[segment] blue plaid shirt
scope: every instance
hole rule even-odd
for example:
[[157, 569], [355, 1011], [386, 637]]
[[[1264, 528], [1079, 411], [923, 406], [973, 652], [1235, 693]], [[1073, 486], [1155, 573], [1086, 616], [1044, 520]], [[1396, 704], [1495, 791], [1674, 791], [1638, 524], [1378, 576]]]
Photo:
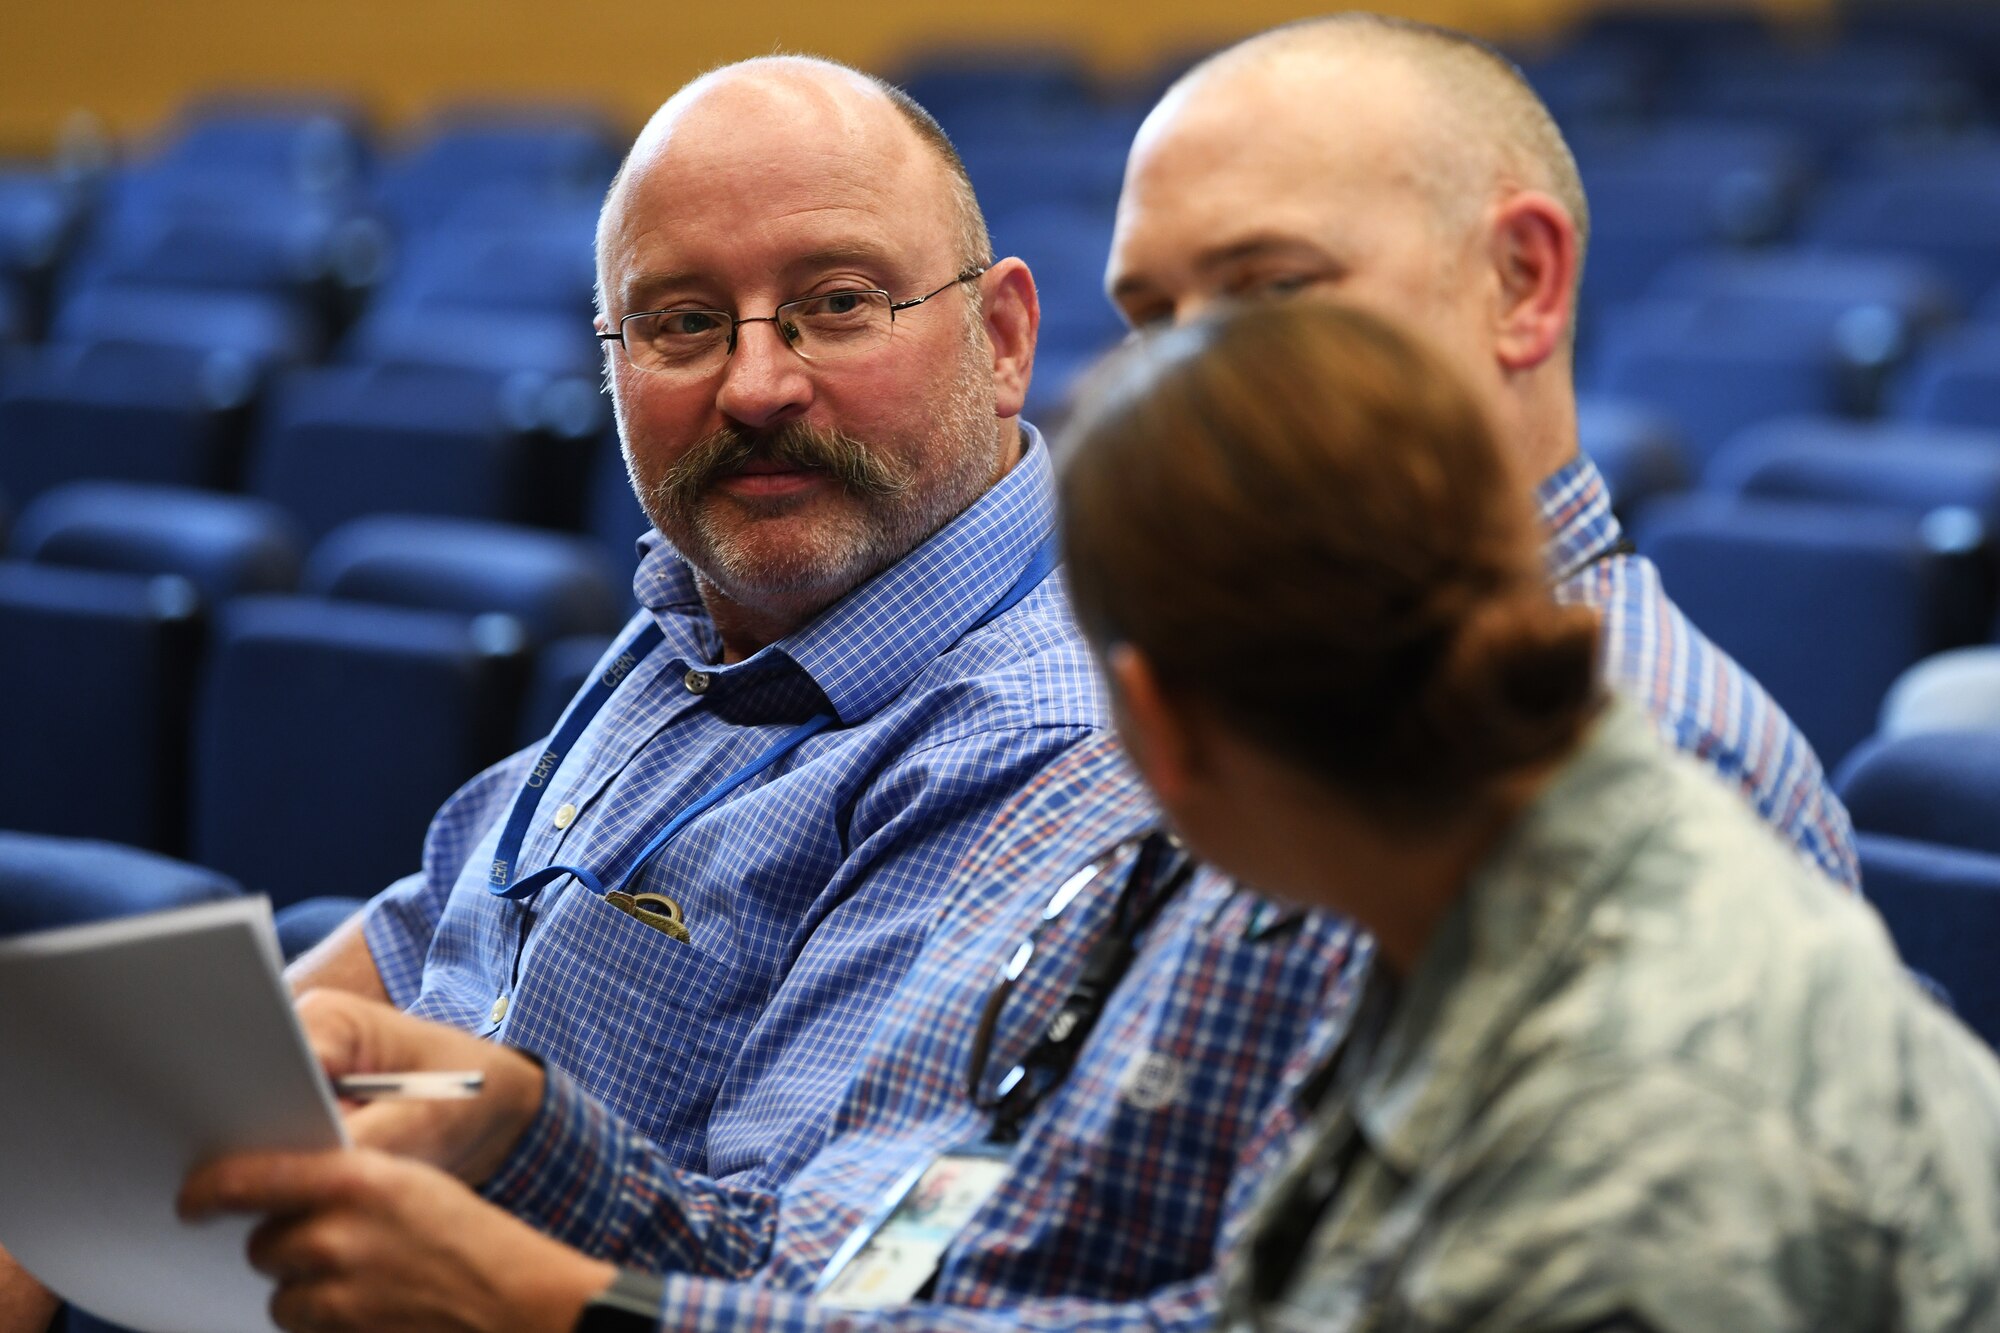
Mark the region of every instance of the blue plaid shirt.
[[[507, 1040], [567, 1072], [679, 1165], [756, 1183], [782, 1181], [818, 1142], [801, 1128], [827, 1122], [872, 1022], [912, 959], [955, 867], [1004, 803], [1058, 754], [1103, 727], [1105, 710], [1087, 649], [1071, 622], [1059, 572], [989, 624], [974, 628], [1010, 591], [1053, 526], [1053, 489], [1047, 450], [1030, 430], [1023, 458], [990, 492], [910, 555], [786, 639], [727, 667], [687, 565], [655, 538], [635, 577], [639, 601], [666, 638], [625, 680], [546, 784], [517, 864], [526, 871], [557, 862], [590, 867], [606, 887], [665, 894], [679, 902], [692, 940], [685, 944], [625, 914], [567, 878], [520, 905], [489, 894], [485, 880], [503, 822], [541, 748], [531, 748], [476, 777], [441, 809], [427, 837], [423, 871], [384, 890], [363, 917], [367, 942], [392, 1001], [414, 1013]], [[690, 824], [633, 878], [636, 854], [675, 814], [795, 726], [830, 707], [839, 720]]]
[[[1326, 1060], [1342, 1037], [1367, 951], [1336, 918], [1276, 909], [1205, 874], [1158, 920], [1072, 1072], [1026, 1125], [1009, 1179], [954, 1245], [929, 1303], [865, 1314], [824, 1309], [805, 1296], [836, 1249], [910, 1166], [982, 1134], [988, 1123], [966, 1094], [971, 1031], [999, 972], [1060, 880], [1158, 816], [1108, 738], [1073, 749], [1028, 790], [971, 854], [935, 934], [884, 1012], [823, 1147], [789, 1184], [774, 1190], [684, 1173], [567, 1079], [551, 1078], [542, 1113], [488, 1189], [489, 1196], [571, 1245], [623, 1264], [681, 1274], [669, 1281], [661, 1327], [710, 1330], [1011, 1329], [1207, 1329], [1217, 1315], [1216, 1260], [1237, 1240], [1259, 1187], [1280, 1166], [1299, 1123], [1297, 1084]], [[1756, 687], [1667, 603], [1648, 562], [1615, 553], [1619, 533], [1594, 467], [1582, 460], [1552, 477], [1542, 493], [1560, 595], [1601, 607], [1611, 683], [1664, 711], [1663, 727], [1713, 763], [1730, 731], [1706, 724], [1714, 708], [1699, 686], [1719, 678], [1737, 695], [1761, 699], [1794, 746], [1736, 746], [1722, 772], [1755, 774], [1754, 790], [1811, 791], [1810, 808], [1847, 827], [1809, 752]], [[1112, 907], [1088, 894], [1045, 936], [1003, 1015], [989, 1066], [1006, 1069], [1044, 1027]], [[1634, 657], [1633, 644], [1674, 645], [1667, 660]]]

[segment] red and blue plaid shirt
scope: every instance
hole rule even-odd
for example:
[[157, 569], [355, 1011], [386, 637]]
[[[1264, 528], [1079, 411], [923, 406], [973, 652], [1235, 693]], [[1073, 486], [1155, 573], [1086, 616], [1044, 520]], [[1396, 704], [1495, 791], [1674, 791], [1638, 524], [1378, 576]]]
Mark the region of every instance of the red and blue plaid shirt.
[[1805, 738], [1763, 687], [1689, 621], [1666, 595], [1653, 562], [1618, 549], [1623, 535], [1602, 476], [1586, 456], [1580, 456], [1546, 480], [1537, 495], [1548, 538], [1547, 559], [1558, 600], [1596, 607], [1602, 616], [1603, 678], [1650, 714], [1667, 743], [1702, 760], [1745, 796], [1760, 815], [1834, 880], [1858, 891], [1860, 875], [1849, 814], [1829, 786], [1820, 761]]

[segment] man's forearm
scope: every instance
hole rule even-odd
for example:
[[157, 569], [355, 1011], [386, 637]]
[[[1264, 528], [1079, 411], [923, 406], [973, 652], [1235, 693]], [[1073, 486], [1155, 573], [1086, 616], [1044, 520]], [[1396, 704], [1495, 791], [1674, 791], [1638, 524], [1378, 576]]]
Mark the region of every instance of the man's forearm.
[[336, 989], [386, 1003], [389, 997], [363, 932], [361, 917], [357, 915], [336, 928], [327, 938], [293, 962], [286, 970], [285, 979], [294, 995], [313, 988]]
[[767, 1263], [777, 1222], [778, 1198], [772, 1191], [736, 1185], [675, 1167], [665, 1153], [557, 1070], [548, 1071], [541, 1109], [498, 1172], [481, 1187], [485, 1197], [544, 1233], [592, 1257], [644, 1270], [745, 1278]]

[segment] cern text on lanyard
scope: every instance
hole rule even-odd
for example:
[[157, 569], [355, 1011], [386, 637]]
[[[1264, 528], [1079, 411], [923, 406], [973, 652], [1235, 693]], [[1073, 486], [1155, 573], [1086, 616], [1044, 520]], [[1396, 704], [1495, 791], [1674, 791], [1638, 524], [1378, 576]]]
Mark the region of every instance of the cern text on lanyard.
[[[515, 865], [543, 791], [575, 744], [621, 683], [664, 639], [657, 624], [649, 624], [624, 645], [608, 667], [573, 699], [515, 800], [490, 867], [488, 889], [494, 895], [517, 901], [568, 875], [597, 895], [607, 892], [599, 878], [585, 867], [555, 864], [515, 879]], [[690, 823], [834, 722], [832, 713], [821, 713], [787, 732], [749, 762], [724, 777], [679, 812], [641, 852], [624, 877], [634, 883], [646, 865]], [[970, 629], [982, 628], [1010, 610], [1039, 586], [1057, 563], [1056, 541], [1051, 533], [1038, 544], [1017, 580]]]

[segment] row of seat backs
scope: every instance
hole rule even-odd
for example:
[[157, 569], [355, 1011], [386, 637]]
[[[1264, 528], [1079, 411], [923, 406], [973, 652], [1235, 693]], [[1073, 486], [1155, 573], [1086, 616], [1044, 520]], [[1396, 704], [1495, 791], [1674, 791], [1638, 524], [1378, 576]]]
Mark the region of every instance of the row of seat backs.
[[[1892, 725], [1852, 755], [1837, 776], [1836, 787], [1855, 821], [1865, 894], [1882, 916], [1906, 961], [1947, 989], [1960, 1017], [1991, 1044], [2000, 1045], [2000, 970], [1993, 966], [1992, 945], [2000, 932], [2000, 746], [2000, 658], [1991, 652], [1945, 664], [1945, 674], [1957, 680], [1938, 680], [1938, 667], [1929, 665], [1912, 673], [1910, 687], [1932, 695], [1928, 720], [1911, 713], [1899, 723], [1892, 709], [1884, 720]], [[1897, 730], [1913, 723], [1925, 730]]]
[[[114, 842], [0, 830], [0, 938], [243, 897], [246, 891], [234, 878], [203, 866]], [[275, 923], [282, 952], [288, 961], [315, 945], [359, 907], [360, 899], [315, 897], [277, 908]]]
[[17, 763], [0, 772], [0, 826], [115, 840], [188, 854], [284, 902], [383, 882], [407, 869], [430, 813], [468, 775], [546, 730], [608, 645], [626, 607], [594, 551], [575, 539], [459, 522], [378, 516], [337, 532], [303, 561], [303, 595], [263, 592], [299, 572], [282, 527], [251, 500], [109, 487], [56, 496], [25, 514], [10, 549], [24, 557], [0, 562], [0, 631], [12, 650], [0, 660], [0, 691], [24, 705], [0, 723]]
[[[1705, 486], [1717, 494], [1756, 499], [1811, 500], [1896, 507], [1918, 520], [1941, 508], [1954, 511], [1910, 537], [1948, 564], [1983, 540], [1964, 520], [1990, 531], [2000, 519], [1995, 473], [1999, 437], [1980, 432], [1832, 421], [1786, 420], [1751, 429], [1719, 453]], [[1808, 733], [1834, 758], [1865, 733], [1875, 704], [1894, 671], [1925, 652], [1984, 635], [1991, 609], [1977, 580], [1910, 576], [1926, 593], [1895, 616], [1870, 618], [1875, 626], [1909, 623], [1908, 639], [1877, 633], [1859, 640], [1882, 647], [1885, 657], [1873, 670], [1861, 671], [1861, 658], [1842, 653], [1840, 673], [1786, 667], [1804, 649], [1789, 639], [1774, 652], [1758, 646], [1775, 633], [1789, 634], [1799, 615], [1770, 616], [1745, 601], [1755, 580], [1705, 575], [1700, 555], [1689, 556], [1691, 586], [1676, 591], [1700, 610], [1696, 616], [1721, 642], [1780, 681], [1802, 675], [1802, 691], [1822, 696], [1833, 678], [1854, 680], [1835, 712], [1846, 721], [1809, 726]], [[436, 436], [390, 428], [345, 450], [309, 431], [297, 444], [308, 503], [317, 503], [320, 522], [304, 524], [309, 535], [341, 514], [382, 504], [443, 507], [482, 492], [472, 455], [439, 422]], [[1582, 418], [1586, 446], [1606, 464], [1615, 499], [1627, 514], [1684, 483], [1692, 468], [1671, 434], [1646, 414], [1601, 401], [1587, 405]], [[623, 548], [629, 569], [631, 533], [644, 527], [619, 460], [607, 446], [599, 460], [593, 503], [607, 549]], [[1787, 526], [1784, 541], [1813, 556], [1859, 542], [1860, 529], [1845, 533], [1836, 517], [1819, 525], [1835, 542], [1809, 540], [1807, 527]], [[1654, 529], [1669, 564], [1683, 560], [1684, 533], [1702, 524], [1670, 507]], [[1690, 501], [1693, 511], [1707, 505], [1706, 534], [1720, 523], [1713, 500]], [[1779, 686], [1779, 697], [1812, 715], [1805, 696]], [[1710, 548], [1723, 539], [1710, 533], [1693, 544]], [[1743, 637], [1732, 628], [1739, 623], [1763, 632]], [[1808, 560], [1798, 574], [1808, 579], [1815, 568]], [[1888, 559], [1886, 547], [1865, 558]], [[1787, 596], [1775, 605], [1804, 605]], [[1836, 598], [1838, 610], [1857, 604]]]
[[[188, 283], [277, 291], [313, 289], [335, 275], [354, 289], [376, 291], [375, 306], [346, 341], [349, 356], [381, 356], [407, 340], [389, 308], [454, 320], [472, 309], [510, 307], [575, 321], [589, 310], [591, 223], [618, 139], [599, 117], [497, 114], [489, 126], [458, 116], [399, 160], [388, 181], [429, 183], [416, 193], [458, 201], [453, 212], [435, 216], [392, 255], [390, 237], [365, 241], [337, 215], [338, 181], [363, 179], [369, 154], [358, 115], [327, 105], [224, 104], [200, 107], [91, 199], [52, 176], [23, 210], [44, 221], [24, 223], [16, 263], [50, 262], [68, 233], [80, 254], [61, 284], [85, 308], [128, 302], [135, 286]], [[1088, 281], [1049, 283], [1050, 351], [1073, 360], [1081, 340], [1094, 352], [1117, 329], [1096, 293], [1123, 156], [1145, 101], [1102, 102], [1062, 56], [1013, 62], [981, 52], [963, 62], [933, 61], [915, 82], [954, 122], [1004, 243], [1052, 271], [1086, 269]], [[1601, 204], [1599, 273], [1607, 276], [1633, 267], [1613, 261], [1623, 236], [1645, 250], [1675, 225], [1691, 228], [1681, 239], [1769, 239], [1773, 206], [1800, 195], [1810, 151], [1757, 145], [1761, 132], [1698, 119], [1636, 138], [1625, 120], [1576, 127], [1579, 152]], [[1929, 185], [1909, 180], [1908, 151], [1895, 152], [1891, 177], [1873, 183], [1894, 197], [1838, 200], [1814, 235], [1822, 245], [1943, 244], [1963, 263], [1991, 265], [1990, 252], [1977, 244], [1980, 191], [1990, 175], [1969, 159]], [[1865, 48], [1803, 58], [1774, 46], [1757, 54], [1846, 88], [1861, 63], [1898, 78], [1935, 82], [1938, 60]], [[1911, 207], [1911, 190], [1957, 189], [1952, 207]], [[1749, 59], [1734, 38], [1717, 70], [1740, 70]], [[1955, 225], [1951, 236], [1926, 237], [1923, 228]], [[306, 330], [290, 340], [323, 343], [326, 336]], [[1700, 219], [1705, 209], [1723, 219], [1715, 228]]]
[[353, 518], [382, 510], [586, 529], [618, 562], [628, 562], [633, 533], [644, 529], [602, 401], [592, 381], [447, 369], [330, 367], [290, 372], [253, 409], [238, 380], [218, 376], [219, 353], [105, 346], [29, 349], [0, 355], [0, 490], [21, 506], [54, 487], [79, 479], [115, 479], [218, 490], [243, 489], [280, 507], [307, 538], [314, 540]]
[[[313, 533], [378, 507], [576, 526], [580, 516], [626, 523], [632, 513], [609, 437], [608, 412], [593, 380], [581, 375], [463, 366], [334, 366], [285, 371], [263, 392], [251, 357], [232, 351], [80, 343], [0, 353], [0, 487], [22, 502], [55, 483], [81, 476], [111, 476], [223, 488], [242, 486], [286, 505]], [[2000, 427], [2000, 322], [1932, 338], [1900, 379], [1892, 374], [1949, 309], [1920, 269], [1895, 261], [1801, 262], [1774, 256], [1686, 264], [1670, 275], [1683, 295], [1613, 310], [1582, 370], [1598, 397], [1650, 404], [1670, 422], [1689, 475], [1702, 473], [1723, 442], [1745, 426], [1772, 416], [1870, 409], [1885, 397], [1898, 420]], [[1041, 362], [1035, 411], [1045, 425], [1073, 375], [1095, 358], [1090, 351], [1049, 349]], [[203, 323], [161, 311], [156, 324], [197, 339]], [[594, 452], [598, 471], [587, 495], [577, 484]]]

